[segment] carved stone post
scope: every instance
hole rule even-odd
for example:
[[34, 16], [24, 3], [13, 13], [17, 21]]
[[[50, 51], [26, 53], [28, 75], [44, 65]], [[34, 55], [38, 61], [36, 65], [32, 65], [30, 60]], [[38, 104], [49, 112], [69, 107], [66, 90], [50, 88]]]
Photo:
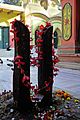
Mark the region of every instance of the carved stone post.
[[40, 67], [38, 69], [38, 83], [40, 90], [41, 88], [40, 92], [43, 96], [44, 94], [44, 97], [42, 101], [42, 106], [50, 105], [51, 104], [52, 96], [52, 92], [53, 78], [53, 72], [52, 65], [53, 67], [52, 58], [52, 37], [53, 27], [51, 26], [47, 27], [45, 28], [47, 29], [43, 29], [42, 39], [43, 41], [41, 48], [41, 50], [43, 53], [43, 60], [39, 61]]
[[28, 29], [24, 24], [19, 21], [15, 20], [13, 23], [12, 28], [14, 32], [15, 47], [15, 51], [14, 66], [13, 82], [13, 90], [14, 102], [17, 108], [21, 111], [26, 111], [32, 109], [32, 103], [30, 99], [30, 87], [29, 89], [30, 85], [29, 87], [30, 79], [29, 80], [30, 76], [30, 34]]

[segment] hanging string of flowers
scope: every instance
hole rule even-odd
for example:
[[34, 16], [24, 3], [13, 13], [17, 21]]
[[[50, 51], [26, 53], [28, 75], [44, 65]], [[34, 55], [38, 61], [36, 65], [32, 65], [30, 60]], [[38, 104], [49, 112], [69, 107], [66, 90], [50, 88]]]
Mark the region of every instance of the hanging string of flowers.
[[[18, 69], [20, 69], [21, 74], [23, 74], [22, 83], [23, 84], [32, 91], [33, 91], [34, 95], [34, 96], [39, 93], [42, 89], [46, 88], [46, 91], [49, 91], [50, 90], [50, 86], [51, 84], [54, 80], [51, 79], [51, 77], [49, 81], [45, 81], [44, 85], [45, 84], [44, 88], [39, 89], [38, 86], [32, 86], [32, 83], [30, 83], [30, 77], [25, 74], [25, 69], [24, 71], [23, 66], [25, 66], [25, 63], [22, 56], [18, 55], [14, 58], [14, 63], [16, 64]], [[37, 43], [35, 47], [35, 51], [37, 55], [36, 57], [32, 57], [33, 52], [32, 54], [31, 50], [32, 50], [34, 46], [32, 45], [30, 45], [30, 55], [31, 53], [30, 58], [30, 63], [31, 67], [33, 65], [39, 67], [40, 67], [40, 66], [39, 62], [42, 61], [43, 61], [43, 53], [42, 49], [43, 41], [42, 36], [44, 32], [44, 28], [45, 29], [50, 26], [51, 26], [51, 23], [48, 22], [47, 21], [45, 26], [41, 25], [39, 27], [39, 31], [37, 31], [38, 39], [36, 40], [36, 44]], [[54, 44], [52, 44], [52, 58], [53, 66], [50, 67], [53, 69], [53, 76], [56, 76], [58, 71], [59, 71], [59, 69], [55, 67], [55, 64], [59, 62], [59, 60], [57, 56], [55, 54], [54, 48]], [[19, 36], [18, 38], [17, 36], [18, 30], [17, 30], [15, 26], [14, 28], [14, 24], [16, 20], [15, 19], [12, 23], [11, 21], [12, 26], [12, 30], [9, 32], [12, 32], [14, 34], [15, 38], [12, 39], [12, 41], [15, 40], [17, 44], [18, 43], [20, 42]], [[29, 40], [32, 41], [32, 39]], [[26, 27], [28, 27], [27, 25]], [[24, 37], [24, 34], [23, 35]]]
[[[35, 49], [37, 49], [35, 51], [38, 55], [39, 56], [34, 58], [33, 56], [31, 59], [32, 62], [31, 63], [32, 66], [33, 64], [38, 67], [40, 67], [40, 66], [39, 62], [44, 60], [43, 57], [43, 53], [42, 49], [43, 41], [42, 36], [45, 31], [43, 30], [46, 29], [46, 28], [51, 26], [51, 23], [48, 22], [47, 21], [45, 26], [41, 25], [40, 24], [39, 29], [36, 33], [38, 37], [36, 41], [36, 45]], [[52, 44], [52, 56], [53, 60], [52, 58], [53, 66], [51, 66], [53, 70], [53, 76], [59, 75], [58, 74], [57, 72], [59, 71], [59, 69], [55, 67], [56, 63], [60, 62], [59, 61], [59, 60], [55, 53], [54, 48], [54, 44]], [[45, 83], [45, 86], [43, 88], [39, 89], [37, 89], [38, 92], [44, 89], [45, 87], [47, 92], [48, 91], [50, 90], [50, 86], [52, 82], [53, 82], [55, 81], [50, 79], [49, 81], [45, 81], [44, 85]]]

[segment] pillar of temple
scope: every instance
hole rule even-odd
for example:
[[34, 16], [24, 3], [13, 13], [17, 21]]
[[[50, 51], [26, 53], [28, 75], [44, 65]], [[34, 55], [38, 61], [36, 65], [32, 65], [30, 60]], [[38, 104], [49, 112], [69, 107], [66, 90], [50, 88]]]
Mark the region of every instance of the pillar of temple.
[[60, 54], [61, 55], [70, 57], [71, 56], [75, 56], [75, 55], [80, 53], [80, 46], [79, 48], [80, 44], [80, 6], [79, 8], [80, 4], [80, 0], [61, 0], [62, 8], [62, 35], [61, 46], [59, 50]]

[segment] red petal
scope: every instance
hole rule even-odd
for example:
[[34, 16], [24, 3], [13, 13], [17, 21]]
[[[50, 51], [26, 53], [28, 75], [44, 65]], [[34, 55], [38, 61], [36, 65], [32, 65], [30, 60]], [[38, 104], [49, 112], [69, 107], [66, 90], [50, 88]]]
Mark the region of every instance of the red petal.
[[21, 74], [24, 74], [24, 70], [22, 68], [21, 70]]
[[16, 36], [15, 41], [18, 42], [19, 40], [18, 36], [17, 38]]
[[40, 25], [40, 30], [43, 30], [44, 28], [44, 26], [42, 25]]
[[41, 44], [36, 45], [39, 47], [40, 47], [43, 45]]
[[34, 90], [35, 86], [31, 86], [31, 89]]
[[15, 61], [17, 59], [23, 59], [23, 57], [19, 55], [15, 57]]
[[26, 80], [29, 81], [30, 79], [30, 77], [25, 75], [24, 75], [22, 79], [23, 84]]
[[14, 33], [14, 30], [10, 30], [10, 32]]
[[59, 71], [59, 69], [57, 68], [52, 69], [55, 71]]
[[30, 45], [30, 49], [34, 48], [33, 47], [33, 45]]

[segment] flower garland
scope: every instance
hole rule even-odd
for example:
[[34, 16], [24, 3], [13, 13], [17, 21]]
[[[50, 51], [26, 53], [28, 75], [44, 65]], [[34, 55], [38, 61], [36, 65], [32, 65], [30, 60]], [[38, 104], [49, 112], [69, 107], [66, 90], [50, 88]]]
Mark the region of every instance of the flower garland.
[[[42, 61], [43, 59], [43, 51], [41, 51], [41, 49], [43, 42], [42, 36], [44, 32], [43, 29], [45, 29], [47, 27], [51, 26], [51, 23], [47, 22], [46, 21], [46, 25], [45, 27], [42, 25], [39, 26], [39, 32], [38, 30], [36, 34], [38, 35], [38, 39], [36, 40], [37, 44], [35, 47], [35, 51], [38, 55], [38, 57], [30, 57], [30, 63], [31, 67], [33, 65], [39, 67], [40, 67], [39, 61]], [[25, 62], [23, 62], [23, 57], [19, 55], [17, 55], [14, 59], [14, 63], [16, 64], [18, 69], [20, 69], [21, 74], [23, 74], [22, 83], [23, 85], [24, 83], [24, 87], [25, 86], [32, 91], [33, 91], [34, 95], [34, 96], [39, 93], [40, 90], [36, 84], [36, 86], [32, 86], [32, 83], [30, 83], [30, 77], [25, 74], [25, 69], [24, 71], [23, 66], [25, 66]], [[58, 71], [60, 70], [57, 68], [55, 68], [55, 64], [59, 62], [59, 60], [57, 56], [55, 55], [54, 46], [52, 43], [52, 56], [53, 60], [52, 58], [53, 66], [51, 66], [53, 70], [53, 76], [56, 76]], [[19, 40], [20, 42], [19, 37], [17, 37], [18, 30], [17, 30], [15, 26], [14, 28], [14, 24], [16, 20], [16, 18], [12, 23], [11, 21], [12, 26], [12, 30], [9, 31], [12, 32], [14, 34], [15, 38], [15, 39], [13, 37], [12, 42], [14, 39], [18, 44]], [[50, 80], [49, 82], [45, 81], [44, 85], [45, 84], [44, 88], [45, 86], [47, 92], [48, 90], [49, 92], [50, 88], [51, 83], [55, 80]], [[32, 50], [34, 46], [32, 45], [30, 45], [30, 50], [30, 54], [32, 54], [34, 53], [31, 53], [31, 49]], [[32, 39], [29, 40], [32, 41]], [[27, 25], [26, 27], [28, 27]], [[43, 89], [42, 87], [41, 89]], [[23, 35], [24, 37], [24, 34]]]
[[[35, 48], [36, 50], [35, 51], [38, 55], [38, 57], [33, 58], [35, 57], [31, 57], [31, 65], [36, 65], [34, 66], [40, 67], [39, 61], [43, 61], [43, 52], [41, 48], [43, 44], [43, 41], [42, 36], [45, 31], [43, 30], [46, 29], [46, 28], [51, 26], [51, 23], [48, 22], [47, 21], [45, 26], [41, 25], [40, 24], [39, 29], [36, 33], [38, 37], [36, 41], [36, 45]], [[51, 66], [53, 70], [53, 76], [59, 75], [58, 74], [57, 72], [59, 71], [59, 69], [55, 67], [56, 63], [60, 62], [59, 61], [58, 57], [55, 53], [54, 48], [54, 44], [52, 44], [52, 56], [53, 60], [52, 58], [53, 66]], [[42, 88], [41, 89], [37, 89], [38, 92], [37, 93], [41, 90], [45, 88], [46, 88], [46, 91], [50, 91], [50, 85], [55, 81], [51, 79], [50, 78], [49, 82], [47, 81], [46, 80], [44, 84], [46, 85]]]

